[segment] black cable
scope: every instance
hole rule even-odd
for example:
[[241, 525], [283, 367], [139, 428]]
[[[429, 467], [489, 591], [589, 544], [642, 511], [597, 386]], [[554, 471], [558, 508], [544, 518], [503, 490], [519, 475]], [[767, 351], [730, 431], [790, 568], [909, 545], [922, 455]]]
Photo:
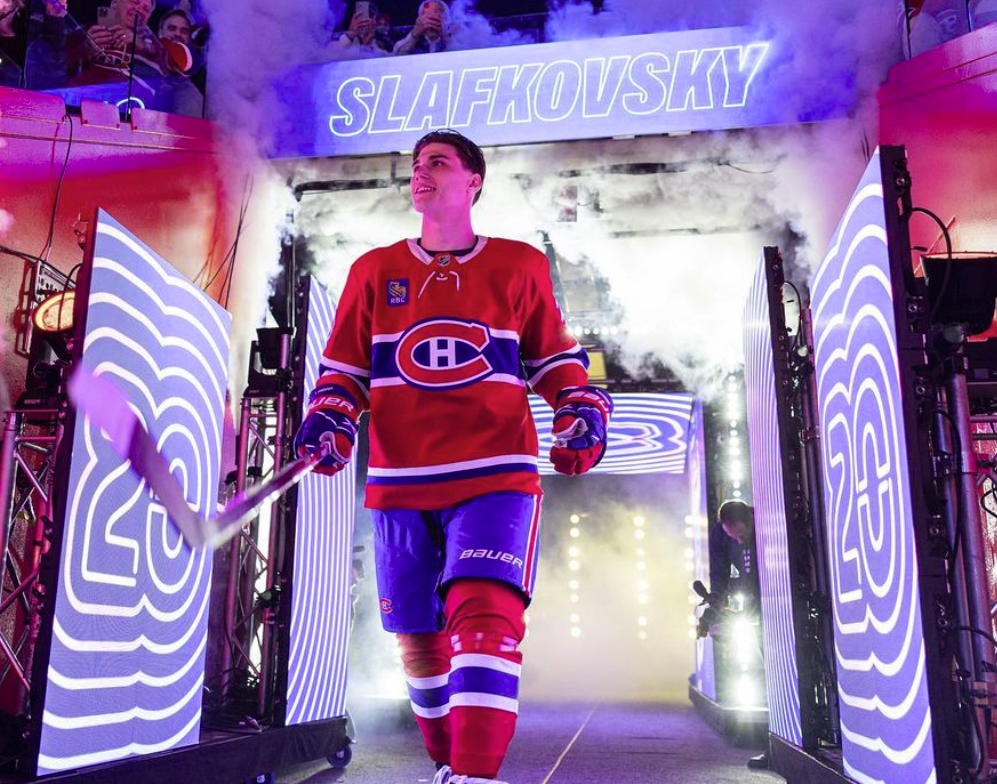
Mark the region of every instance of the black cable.
[[51, 217], [48, 237], [45, 246], [39, 256], [47, 262], [54, 240], [55, 227], [58, 209], [60, 202], [62, 188], [70, 157], [74, 139], [74, 129], [72, 117], [68, 113], [64, 116], [64, 120], [69, 120], [69, 134], [65, 156], [57, 184]]
[[[962, 456], [962, 445], [955, 418], [947, 411], [941, 408], [931, 409], [931, 413], [936, 414], [944, 418], [949, 424], [951, 437], [953, 444], [953, 453], [948, 453], [958, 464]], [[954, 499], [955, 506], [954, 513], [954, 519], [956, 520], [954, 540], [951, 544], [948, 560], [950, 572], [958, 556], [958, 552], [961, 545], [961, 527], [958, 523], [961, 500], [960, 494], [956, 492]], [[957, 464], [952, 468], [958, 468]]]
[[945, 269], [941, 283], [933, 306], [929, 315], [929, 323], [935, 323], [935, 317], [942, 302], [949, 283], [953, 261], [953, 248], [950, 234], [947, 226], [934, 212], [922, 207], [913, 207], [910, 214], [917, 213], [925, 214], [937, 223], [941, 230], [945, 241], [947, 257]]

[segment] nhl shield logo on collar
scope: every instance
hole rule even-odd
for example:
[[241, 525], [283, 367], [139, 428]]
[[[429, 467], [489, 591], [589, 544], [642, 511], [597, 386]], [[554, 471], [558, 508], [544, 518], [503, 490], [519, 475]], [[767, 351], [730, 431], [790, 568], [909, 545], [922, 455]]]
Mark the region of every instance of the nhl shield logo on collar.
[[441, 254], [436, 257], [437, 263], [439, 267], [446, 267], [451, 263], [452, 259], [452, 254]]
[[388, 281], [387, 286], [387, 301], [389, 306], [399, 306], [407, 304], [409, 300], [409, 279], [393, 279]]

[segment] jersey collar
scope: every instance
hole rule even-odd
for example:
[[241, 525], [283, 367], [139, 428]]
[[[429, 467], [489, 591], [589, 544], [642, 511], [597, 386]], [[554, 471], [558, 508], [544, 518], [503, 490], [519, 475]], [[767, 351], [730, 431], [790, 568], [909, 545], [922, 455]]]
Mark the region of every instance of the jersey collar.
[[[417, 239], [406, 239], [408, 247], [413, 256], [426, 265], [432, 262], [434, 257], [423, 249], [419, 244]], [[477, 242], [473, 250], [469, 253], [461, 257], [457, 257], [457, 261], [461, 264], [465, 264], [481, 253], [487, 244], [489, 238], [482, 236], [478, 236]]]

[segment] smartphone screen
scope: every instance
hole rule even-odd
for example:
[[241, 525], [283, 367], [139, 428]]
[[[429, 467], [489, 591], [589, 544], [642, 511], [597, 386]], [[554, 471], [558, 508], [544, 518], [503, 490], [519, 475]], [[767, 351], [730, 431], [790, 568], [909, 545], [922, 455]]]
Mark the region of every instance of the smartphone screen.
[[368, 0], [357, 0], [355, 7], [355, 15], [364, 19], [369, 19], [372, 17], [371, 8], [372, 3]]

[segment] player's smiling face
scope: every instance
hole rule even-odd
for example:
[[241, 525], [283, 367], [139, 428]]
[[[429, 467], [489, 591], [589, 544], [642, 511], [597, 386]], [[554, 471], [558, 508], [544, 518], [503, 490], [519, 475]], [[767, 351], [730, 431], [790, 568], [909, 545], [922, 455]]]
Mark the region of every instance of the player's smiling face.
[[452, 213], [469, 211], [476, 193], [481, 187], [481, 177], [466, 168], [455, 149], [448, 144], [430, 143], [423, 148], [413, 163], [412, 179], [410, 187], [414, 206], [417, 212], [442, 217]]

